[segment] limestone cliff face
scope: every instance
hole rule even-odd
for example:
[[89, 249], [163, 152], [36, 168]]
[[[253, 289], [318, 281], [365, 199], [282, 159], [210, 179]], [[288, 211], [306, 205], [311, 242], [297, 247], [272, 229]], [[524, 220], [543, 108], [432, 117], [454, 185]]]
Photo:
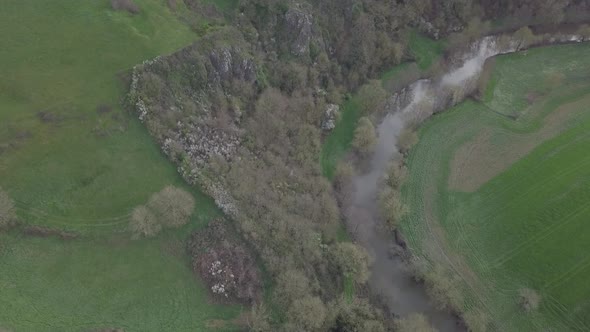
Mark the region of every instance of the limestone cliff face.
[[296, 6], [288, 9], [284, 17], [286, 25], [287, 35], [290, 36], [289, 41], [291, 53], [296, 56], [301, 56], [306, 55], [309, 51], [309, 46], [312, 36], [313, 17], [310, 13], [305, 11], [301, 6]]
[[202, 172], [205, 165], [213, 158], [220, 158], [229, 162], [241, 144], [240, 118], [247, 102], [257, 93], [257, 66], [250, 46], [241, 39], [241, 35], [230, 30], [216, 33], [170, 56], [157, 58], [134, 67], [131, 90], [129, 96], [141, 119], [161, 146], [163, 150], [179, 167], [179, 171], [188, 182], [201, 185], [216, 201], [223, 210], [231, 216], [236, 212], [231, 198], [215, 180]]

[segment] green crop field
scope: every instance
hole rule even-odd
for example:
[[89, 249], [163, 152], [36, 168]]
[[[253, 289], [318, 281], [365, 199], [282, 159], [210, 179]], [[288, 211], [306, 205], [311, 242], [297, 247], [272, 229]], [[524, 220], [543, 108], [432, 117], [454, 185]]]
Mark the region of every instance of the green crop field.
[[[402, 192], [411, 212], [401, 225], [416, 254], [442, 264], [459, 277], [466, 311], [478, 310], [492, 319], [496, 331], [587, 331], [590, 327], [590, 253], [588, 249], [590, 236], [590, 44], [579, 44], [539, 48], [497, 58], [491, 82], [483, 102], [467, 101], [427, 121], [420, 130], [420, 140], [408, 157], [409, 178]], [[541, 296], [539, 309], [526, 314], [518, 305], [519, 289], [532, 288]]]
[[211, 217], [219, 214], [212, 201], [202, 193], [186, 187], [196, 198], [197, 208], [191, 224], [178, 231], [169, 231], [156, 239], [145, 241], [128, 241], [129, 235], [125, 232], [131, 210], [167, 185], [183, 186], [183, 181], [133, 114], [126, 113], [120, 105], [128, 86], [124, 81], [125, 73], [135, 65], [158, 55], [171, 53], [199, 37], [159, 0], [135, 0], [141, 9], [137, 16], [111, 10], [109, 1], [50, 0], [4, 0], [0, 12], [0, 158], [0, 186], [15, 200], [20, 223], [74, 232], [83, 235], [78, 239], [65, 242], [54, 239], [25, 237], [15, 231], [0, 236], [0, 327], [17, 331], [76, 331], [97, 327], [123, 327], [127, 331], [183, 331], [233, 329], [230, 320], [236, 317], [241, 309], [209, 304], [205, 288], [192, 274], [183, 249], [173, 244], [182, 241], [193, 228], [203, 226]]

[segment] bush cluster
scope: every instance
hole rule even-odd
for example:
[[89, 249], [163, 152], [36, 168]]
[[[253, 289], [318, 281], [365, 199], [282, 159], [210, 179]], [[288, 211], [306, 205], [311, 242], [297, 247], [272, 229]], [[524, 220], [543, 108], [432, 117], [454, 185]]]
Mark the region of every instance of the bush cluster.
[[195, 206], [195, 201], [191, 194], [181, 189], [171, 186], [167, 186], [161, 191], [152, 195], [147, 204], [136, 207], [132, 212], [131, 219], [129, 226], [133, 238], [152, 237], [158, 234], [164, 228], [175, 228], [185, 225], [189, 220]]

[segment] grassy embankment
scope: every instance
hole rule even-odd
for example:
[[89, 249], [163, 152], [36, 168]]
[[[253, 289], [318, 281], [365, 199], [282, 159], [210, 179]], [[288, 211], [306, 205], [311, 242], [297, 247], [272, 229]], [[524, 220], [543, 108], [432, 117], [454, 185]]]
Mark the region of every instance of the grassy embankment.
[[[94, 327], [121, 327], [128, 331], [189, 331], [223, 328], [219, 320], [230, 320], [240, 313], [240, 307], [228, 307], [207, 303], [207, 290], [191, 273], [181, 243], [191, 229], [203, 226], [211, 217], [219, 214], [211, 200], [196, 190], [187, 187], [133, 114], [128, 114], [119, 106], [127, 88], [120, 78], [124, 72], [146, 59], [172, 52], [199, 38], [159, 0], [135, 0], [142, 11], [137, 15], [111, 11], [109, 1], [54, 1], [8, 0], [3, 2], [0, 14], [0, 73], [0, 184], [16, 202], [18, 215], [22, 223], [81, 233], [83, 238], [67, 242], [54, 239], [25, 237], [14, 232], [0, 236], [0, 328], [34, 331], [56, 330], [77, 331]], [[129, 241], [125, 232], [131, 209], [170, 183], [192, 191], [197, 201], [197, 210], [191, 224], [178, 231], [169, 231], [154, 240]]]
[[[341, 106], [341, 117], [337, 123], [336, 127], [332, 130], [323, 143], [320, 160], [323, 174], [329, 179], [333, 178], [338, 162], [344, 158], [350, 149], [356, 126], [359, 119], [362, 115], [360, 109], [359, 101], [357, 96], [354, 95]], [[442, 54], [444, 42], [440, 41], [435, 41], [417, 33], [412, 31], [409, 35], [409, 53], [416, 62], [405, 62], [383, 73], [380, 79], [387, 91], [399, 79], [404, 80], [405, 77], [412, 76], [418, 76], [420, 71], [427, 72], [431, 67]]]
[[[493, 318], [497, 330], [507, 331], [570, 330], [586, 330], [590, 328], [590, 284], [586, 281], [590, 275], [590, 266], [587, 245], [590, 240], [590, 210], [587, 205], [590, 198], [590, 89], [590, 44], [539, 48], [498, 58], [484, 102], [467, 101], [429, 120], [420, 130], [420, 140], [407, 159], [410, 173], [403, 195], [410, 207], [410, 214], [402, 224], [402, 228], [416, 254], [444, 264], [446, 268], [461, 276], [461, 288], [466, 299], [464, 306], [465, 311], [478, 310]], [[521, 288], [534, 288], [542, 298], [539, 309], [526, 315], [518, 306], [518, 293]], [[518, 116], [517, 120], [511, 120], [507, 115]]]

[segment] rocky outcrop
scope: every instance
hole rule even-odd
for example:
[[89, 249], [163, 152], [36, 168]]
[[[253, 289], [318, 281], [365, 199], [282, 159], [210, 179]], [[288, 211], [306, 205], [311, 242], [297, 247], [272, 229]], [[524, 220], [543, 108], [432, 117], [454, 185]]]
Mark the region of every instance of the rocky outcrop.
[[285, 15], [286, 28], [288, 36], [290, 36], [290, 49], [292, 54], [296, 56], [303, 56], [309, 52], [309, 46], [312, 36], [313, 16], [309, 13], [303, 10], [302, 6], [299, 5], [294, 7], [289, 8]]
[[228, 215], [235, 216], [237, 212], [232, 198], [216, 179], [203, 172], [210, 160], [215, 157], [230, 162], [242, 141], [239, 125], [241, 112], [239, 103], [244, 103], [255, 94], [257, 67], [249, 46], [237, 34], [230, 31], [211, 36], [170, 56], [157, 58], [143, 63], [134, 68], [129, 96], [129, 101], [138, 113], [140, 120], [144, 122], [170, 159], [177, 163], [179, 172], [189, 183], [200, 185], [208, 194], [214, 198], [218, 206]]
[[326, 131], [330, 131], [335, 128], [336, 124], [337, 121], [340, 115], [340, 108], [338, 105], [334, 104], [328, 104], [322, 118], [321, 127], [322, 130]]
[[211, 73], [211, 77], [216, 81], [225, 81], [237, 79], [250, 82], [254, 81], [256, 75], [254, 62], [250, 59], [244, 56], [243, 52], [240, 48], [234, 47], [225, 47], [218, 49], [212, 50], [209, 55], [209, 58], [214, 69]]

